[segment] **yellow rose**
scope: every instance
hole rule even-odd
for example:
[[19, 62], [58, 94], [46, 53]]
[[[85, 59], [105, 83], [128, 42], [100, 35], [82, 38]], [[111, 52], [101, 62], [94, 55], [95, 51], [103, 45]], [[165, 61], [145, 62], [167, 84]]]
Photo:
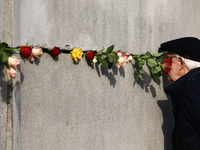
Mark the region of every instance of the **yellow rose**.
[[80, 48], [81, 49], [77, 48], [74, 48], [72, 51], [72, 58], [77, 62], [79, 61], [76, 59], [80, 59], [82, 57], [83, 53], [82, 49]]

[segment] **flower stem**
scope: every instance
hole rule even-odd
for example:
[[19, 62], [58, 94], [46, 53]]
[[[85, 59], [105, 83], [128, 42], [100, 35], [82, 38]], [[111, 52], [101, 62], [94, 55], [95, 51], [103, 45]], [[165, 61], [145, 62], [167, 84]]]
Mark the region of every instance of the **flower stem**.
[[16, 51], [20, 51], [20, 49], [16, 48], [5, 48], [5, 50], [11, 50]]

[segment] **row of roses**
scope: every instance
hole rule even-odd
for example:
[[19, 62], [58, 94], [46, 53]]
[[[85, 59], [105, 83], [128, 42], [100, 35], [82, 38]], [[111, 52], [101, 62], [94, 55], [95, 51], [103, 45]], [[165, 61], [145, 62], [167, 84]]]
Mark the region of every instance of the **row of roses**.
[[15, 78], [17, 75], [17, 67], [20, 63], [20, 59], [15, 56], [14, 56], [13, 52], [16, 51], [20, 51], [19, 53], [22, 58], [25, 58], [32, 62], [37, 58], [41, 58], [41, 57], [43, 53], [44, 52], [48, 53], [54, 57], [58, 56], [62, 53], [70, 53], [72, 57], [75, 62], [79, 62], [77, 61], [82, 58], [84, 54], [88, 60], [93, 64], [95, 63], [103, 65], [109, 69], [112, 68], [113, 63], [115, 63], [118, 68], [122, 68], [128, 63], [132, 63], [133, 59], [138, 65], [138, 77], [141, 73], [145, 72], [143, 68], [144, 64], [148, 64], [147, 65], [151, 73], [152, 74], [158, 77], [162, 75], [162, 70], [166, 72], [167, 74], [170, 70], [171, 64], [170, 60], [165, 60], [163, 56], [163, 53], [152, 54], [148, 52], [142, 54], [136, 55], [131, 54], [123, 52], [120, 50], [116, 51], [118, 52], [113, 51], [114, 49], [114, 45], [110, 46], [106, 49], [106, 52], [104, 52], [104, 47], [101, 51], [93, 50], [84, 51], [80, 48], [77, 48], [77, 47], [70, 50], [60, 49], [59, 47], [55, 47], [51, 49], [44, 48], [40, 47], [33, 47], [25, 45], [23, 45], [19, 47], [13, 48], [9, 47], [7, 43], [0, 43], [0, 62], [4, 64], [7, 67], [7, 71], [8, 79]]

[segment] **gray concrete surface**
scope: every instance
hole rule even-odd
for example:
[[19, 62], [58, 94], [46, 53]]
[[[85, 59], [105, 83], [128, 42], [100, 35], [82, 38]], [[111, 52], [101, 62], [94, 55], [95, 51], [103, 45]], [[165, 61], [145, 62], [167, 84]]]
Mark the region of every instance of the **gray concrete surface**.
[[[7, 86], [6, 78], [5, 73], [5, 68], [4, 66], [0, 64], [0, 94], [1, 92], [0, 101], [0, 149], [3, 150], [11, 150], [12, 148], [12, 114], [10, 113], [12, 109], [8, 109], [12, 107], [10, 106], [12, 105], [8, 104], [8, 100], [10, 97]], [[0, 0], [0, 42], [6, 42], [10, 44], [12, 44], [12, 0]]]
[[[116, 66], [112, 70], [108, 70], [100, 66], [97, 69], [89, 67], [83, 58], [79, 65], [74, 65], [70, 55], [61, 55], [58, 61], [54, 61], [48, 54], [44, 54], [41, 59], [37, 64], [31, 64], [27, 62], [22, 64], [23, 80], [22, 78], [21, 125], [22, 150], [28, 149], [31, 150], [37, 149], [44, 150], [95, 150], [127, 150], [164, 149], [164, 138], [162, 128], [163, 121], [161, 109], [159, 107], [159, 103], [167, 103], [166, 107], [170, 107], [162, 90], [162, 83], [160, 86], [151, 81], [150, 77], [146, 77], [147, 81], [143, 82], [144, 90], [137, 83], [134, 87], [134, 71], [132, 65], [127, 65], [124, 70], [118, 70]], [[170, 132], [172, 120], [168, 118], [166, 127]], [[169, 110], [168, 115], [171, 115]]]
[[4, 74], [4, 68], [1, 64], [0, 67], [0, 71], [1, 69], [0, 78], [0, 94], [1, 92], [0, 101], [0, 148], [1, 150], [5, 150], [6, 142], [6, 131], [7, 115], [7, 106], [6, 102], [7, 98], [7, 85], [6, 80]]
[[[19, 150], [21, 149], [20, 144], [21, 140], [20, 139], [20, 128], [21, 130], [20, 123], [20, 99], [21, 101], [20, 94], [20, 72], [17, 78], [11, 82], [6, 82], [5, 68], [1, 64], [0, 69], [1, 70], [0, 77], [0, 89], [1, 93], [0, 100], [0, 149], [3, 150]], [[20, 1], [18, 0], [1, 0], [0, 3], [0, 42], [5, 42], [9, 44], [11, 46], [19, 46], [20, 40], [20, 19]]]
[[[171, 135], [173, 123], [171, 108], [171, 103], [163, 92], [163, 87], [167, 84], [165, 77], [153, 80], [146, 69], [147, 73], [140, 78], [135, 85], [135, 73], [134, 66], [129, 64], [123, 69], [118, 70], [115, 65], [110, 71], [101, 66], [90, 67], [83, 57], [78, 65], [73, 63], [70, 55], [61, 54], [56, 62], [50, 55], [44, 54], [41, 59], [31, 64], [27, 61], [22, 61], [20, 79], [14, 82], [14, 123], [13, 125], [14, 149], [29, 150], [147, 150], [171, 150]], [[154, 0], [133, 0], [123, 1], [117, 0], [113, 1], [109, 0], [76, 0], [72, 1], [40, 0], [20, 0], [14, 3], [13, 9], [13, 14], [14, 18], [10, 20], [6, 16], [8, 6], [4, 7], [0, 4], [0, 19], [4, 20], [0, 25], [0, 39], [14, 45], [27, 43], [31, 45], [47, 47], [59, 46], [63, 48], [68, 44], [72, 47], [81, 47], [84, 49], [100, 49], [115, 44], [115, 50], [120, 49], [132, 53], [142, 53], [148, 51], [155, 53], [162, 42], [176, 38], [186, 36], [195, 36], [199, 38], [200, 33], [199, 29], [200, 23], [199, 15], [200, 1], [194, 0], [190, 1], [184, 0], [179, 0], [175, 1], [169, 0], [158, 1]], [[6, 95], [4, 85], [6, 84], [3, 73], [1, 73], [1, 95], [0, 109], [1, 118], [5, 119], [4, 113], [6, 106], [3, 101]], [[5, 133], [4, 123], [0, 122], [2, 134]], [[0, 137], [0, 144], [4, 142], [4, 138]], [[1, 0], [0, 3], [5, 5], [5, 1]], [[10, 22], [13, 26], [7, 26]]]
[[0, 26], [0, 38], [2, 42], [3, 36], [3, 26], [4, 24], [2, 20], [4, 19], [4, 1], [2, 0], [0, 2], [0, 21], [1, 19]]
[[[6, 103], [7, 95], [7, 87], [6, 80], [4, 74], [4, 68], [1, 64], [0, 67], [0, 94], [1, 92], [0, 99], [0, 148], [1, 150], [5, 150], [6, 136], [6, 120], [7, 114], [6, 116], [7, 112], [6, 114], [7, 107]], [[4, 4], [3, 0], [1, 0], [0, 3], [0, 21], [1, 19], [0, 24], [0, 38], [1, 42], [3, 38], [3, 21], [2, 21], [4, 17], [4, 7], [3, 3]]]

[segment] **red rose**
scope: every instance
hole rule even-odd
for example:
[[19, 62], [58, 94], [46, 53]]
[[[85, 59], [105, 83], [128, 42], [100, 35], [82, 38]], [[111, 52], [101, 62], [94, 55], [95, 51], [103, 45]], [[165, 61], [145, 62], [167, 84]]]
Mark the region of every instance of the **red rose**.
[[60, 48], [58, 47], [54, 47], [52, 51], [51, 49], [51, 55], [54, 56], [58, 56], [60, 53]]
[[96, 55], [94, 51], [89, 51], [86, 53], [86, 57], [90, 60], [93, 60], [95, 56]]
[[164, 68], [162, 68], [166, 75], [167, 74], [169, 73], [171, 69], [172, 61], [170, 58], [168, 58], [163, 61], [164, 62], [163, 67]]
[[21, 50], [20, 55], [23, 57], [29, 58], [30, 57], [32, 52], [32, 48], [28, 46], [22, 46], [21, 48], [22, 52]]
[[163, 61], [163, 62], [167, 63], [172, 64], [172, 62], [171, 58], [168, 58]]

